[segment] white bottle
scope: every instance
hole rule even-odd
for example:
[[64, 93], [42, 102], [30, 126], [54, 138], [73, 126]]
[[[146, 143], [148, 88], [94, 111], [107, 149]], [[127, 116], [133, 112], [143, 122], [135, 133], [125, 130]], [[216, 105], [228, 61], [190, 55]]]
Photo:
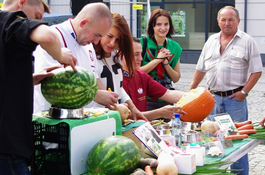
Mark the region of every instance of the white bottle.
[[171, 124], [172, 128], [172, 134], [175, 138], [176, 142], [176, 146], [181, 147], [182, 143], [182, 123], [180, 119], [180, 114], [176, 113], [178, 114], [175, 114], [175, 118], [172, 122]]

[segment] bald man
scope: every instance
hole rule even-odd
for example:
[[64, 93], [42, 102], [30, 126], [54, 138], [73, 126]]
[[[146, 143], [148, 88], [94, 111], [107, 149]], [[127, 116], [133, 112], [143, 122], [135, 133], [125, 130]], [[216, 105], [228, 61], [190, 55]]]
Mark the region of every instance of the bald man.
[[[102, 36], [105, 36], [112, 26], [112, 17], [108, 7], [103, 3], [90, 3], [82, 8], [81, 10], [74, 19], [70, 19], [62, 23], [58, 24], [52, 26], [57, 33], [58, 37], [60, 35], [61, 47], [66, 47], [71, 50], [73, 54], [78, 60], [77, 65], [85, 68], [93, 72], [97, 79], [97, 60], [94, 49], [92, 43], [97, 44]], [[56, 65], [60, 65], [57, 61], [51, 58], [41, 47], [37, 47], [36, 51], [34, 52], [35, 62], [35, 70], [37, 71], [49, 66]], [[34, 114], [40, 114], [44, 110], [49, 110], [50, 105], [44, 98], [42, 94], [39, 86], [34, 86]], [[117, 101], [118, 94], [114, 92], [110, 92], [99, 88], [102, 82], [98, 81], [99, 89], [96, 96], [94, 100], [103, 105], [112, 104], [116, 103]], [[88, 107], [92, 106], [92, 103], [87, 106]], [[48, 58], [44, 60], [43, 58]]]

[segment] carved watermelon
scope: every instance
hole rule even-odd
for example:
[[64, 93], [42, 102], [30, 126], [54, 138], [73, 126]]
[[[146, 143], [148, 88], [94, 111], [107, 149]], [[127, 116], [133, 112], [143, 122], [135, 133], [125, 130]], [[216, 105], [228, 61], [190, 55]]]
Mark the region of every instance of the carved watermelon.
[[75, 109], [83, 107], [91, 102], [94, 98], [97, 92], [98, 87], [96, 79], [92, 72], [84, 68], [76, 66], [78, 71], [76, 72], [70, 67], [65, 68], [61, 68], [53, 70], [54, 76], [52, 77], [48, 77], [43, 80], [41, 84], [41, 91], [45, 99], [51, 104], [55, 107], [67, 109]]

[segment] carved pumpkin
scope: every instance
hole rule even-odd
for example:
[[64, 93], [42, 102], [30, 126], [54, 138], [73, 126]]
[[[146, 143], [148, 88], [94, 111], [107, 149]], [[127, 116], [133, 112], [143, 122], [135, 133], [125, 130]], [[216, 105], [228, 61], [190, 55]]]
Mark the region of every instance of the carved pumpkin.
[[178, 106], [188, 114], [184, 114], [184, 112], [180, 118], [182, 121], [189, 122], [199, 122], [205, 119], [211, 112], [214, 106], [215, 102], [213, 95], [210, 92], [210, 91], [203, 87], [198, 87], [195, 89], [193, 89], [183, 95], [181, 99], [178, 101], [176, 105]]

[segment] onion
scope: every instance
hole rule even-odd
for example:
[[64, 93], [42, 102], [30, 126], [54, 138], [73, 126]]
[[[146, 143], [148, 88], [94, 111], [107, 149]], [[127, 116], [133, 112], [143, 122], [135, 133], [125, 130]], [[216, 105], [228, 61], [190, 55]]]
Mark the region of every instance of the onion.
[[126, 119], [127, 119], [130, 114], [130, 109], [129, 111], [128, 107], [123, 104], [119, 104], [115, 105], [115, 106], [114, 110], [118, 111], [120, 113], [121, 119], [122, 121]]

